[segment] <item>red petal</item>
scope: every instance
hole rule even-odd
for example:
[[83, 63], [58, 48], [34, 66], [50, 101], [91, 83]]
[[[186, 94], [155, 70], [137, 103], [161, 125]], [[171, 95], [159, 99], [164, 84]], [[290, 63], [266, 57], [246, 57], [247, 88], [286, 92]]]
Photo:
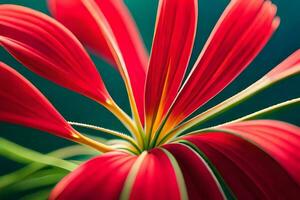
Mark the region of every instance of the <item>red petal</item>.
[[[164, 150], [159, 149], [155, 149], [140, 157], [134, 156], [119, 152], [106, 153], [85, 163], [78, 168], [62, 180], [51, 193], [50, 199], [98, 199], [119, 199], [125, 189], [129, 199], [180, 199], [180, 189], [177, 183], [177, 176], [175, 173], [172, 162]], [[135, 166], [141, 157], [142, 158], [141, 163]], [[132, 170], [137, 172], [132, 174]], [[125, 185], [129, 183], [133, 185]]]
[[[130, 199], [176, 199], [180, 200], [180, 194], [174, 169], [170, 159], [163, 150], [155, 149], [145, 155], [140, 166], [136, 169], [133, 167], [138, 157], [118, 152], [107, 153], [91, 160], [82, 165], [62, 180], [51, 193], [50, 199], [100, 199], [119, 199], [124, 189], [129, 189], [128, 194]], [[126, 184], [129, 179], [133, 181], [131, 187], [125, 188]], [[138, 170], [136, 174], [132, 177], [131, 170]]]
[[299, 49], [287, 58], [281, 63], [267, 74], [266, 77], [271, 78], [276, 78], [276, 76], [282, 76], [287, 74], [291, 74], [294, 73], [294, 70], [298, 72], [300, 72], [300, 49]]
[[49, 199], [52, 200], [63, 200], [68, 199], [77, 200], [86, 199], [90, 200], [109, 199], [119, 199], [119, 196], [123, 188], [123, 185], [130, 170], [136, 158], [135, 156], [131, 156], [127, 154], [118, 152], [113, 152], [111, 153], [107, 153], [101, 156], [89, 160], [63, 179], [54, 189], [51, 194]]
[[95, 66], [85, 50], [73, 34], [60, 24], [49, 17], [39, 12], [24, 7], [12, 5], [0, 5], [0, 44], [6, 48], [14, 57], [27, 67], [36, 73], [62, 86], [82, 94], [103, 103], [110, 97], [99, 74]]
[[134, 200], [135, 199], [142, 199], [146, 200], [159, 199], [170, 199], [175, 200], [180, 199], [180, 194], [178, 186], [174, 169], [170, 160], [166, 154], [162, 150], [158, 149], [154, 149], [146, 156], [143, 162], [135, 179], [135, 182], [132, 188], [130, 195], [130, 199]]
[[183, 78], [191, 55], [196, 31], [198, 8], [197, 1], [193, 0], [162, 0], [159, 5], [155, 32], [147, 78], [146, 87], [145, 106], [147, 122], [147, 127], [151, 128], [156, 119], [156, 123], [160, 122], [161, 118], [169, 108], [175, 97], [181, 84]]
[[[250, 136], [251, 140], [244, 139], [234, 134], [219, 132], [208, 132], [186, 137], [185, 139], [197, 146], [198, 149], [205, 154], [218, 171], [232, 191], [235, 196], [239, 199], [298, 199], [300, 192], [299, 177], [296, 183], [295, 178], [285, 166], [290, 164], [296, 166], [291, 162], [286, 163], [282, 166], [283, 160], [278, 159], [279, 155], [279, 151], [271, 151], [265, 147], [264, 142], [260, 141], [257, 145], [255, 140]], [[265, 143], [266, 145], [275, 136], [270, 132], [275, 131], [279, 134], [284, 133], [288, 138], [293, 136], [296, 132], [290, 133], [293, 129], [269, 122], [273, 126], [283, 130], [281, 133], [273, 129], [266, 132], [260, 132], [261, 136], [263, 134], [267, 140]], [[273, 142], [274, 145], [285, 143], [285, 145], [281, 152], [285, 152], [286, 160], [284, 161], [294, 160], [294, 156], [299, 152], [300, 142], [298, 137], [297, 142], [297, 146], [298, 150], [292, 152], [285, 150], [291, 148], [291, 144], [283, 142]], [[256, 129], [256, 122], [253, 122], [253, 129]], [[248, 134], [247, 129], [243, 136]], [[299, 128], [297, 128], [297, 133], [299, 136]]]
[[[118, 44], [122, 55], [124, 59], [129, 76], [135, 99], [141, 119], [143, 120], [144, 114], [144, 91], [146, 72], [148, 61], [148, 56], [135, 24], [129, 12], [123, 2], [118, 0], [95, 0], [96, 4], [106, 19]], [[116, 62], [113, 51], [106, 41], [107, 37], [95, 21], [95, 20], [83, 4], [81, 0], [49, 0], [49, 6], [55, 18], [61, 22], [67, 27], [85, 44], [111, 61]]]
[[297, 152], [300, 152], [300, 128], [292, 125], [277, 121], [265, 120], [258, 120], [254, 121], [241, 122], [227, 125], [220, 128], [226, 130], [233, 132], [238, 135], [248, 140], [253, 142], [274, 158], [277, 162], [281, 164], [295, 181], [300, 185], [300, 154]]
[[238, 76], [248, 65], [255, 57], [265, 45], [279, 24], [279, 19], [275, 18], [276, 12], [276, 8], [270, 1], [256, 0], [247, 1], [241, 0], [232, 1], [220, 19], [205, 46], [184, 86], [175, 102], [170, 119], [171, 123], [175, 125], [181, 121], [217, 94]]
[[18, 124], [42, 130], [56, 135], [62, 137], [70, 139], [74, 139], [74, 135], [75, 131], [68, 124], [65, 120], [56, 110], [46, 98], [27, 80], [21, 75], [17, 72], [5, 64], [0, 62], [0, 121], [3, 121], [11, 123]]
[[176, 159], [181, 169], [186, 183], [189, 199], [200, 199], [211, 200], [224, 199], [221, 191], [220, 190], [220, 186], [210, 168], [206, 162], [191, 148], [181, 144], [170, 144], [163, 147], [172, 153]]
[[[112, 29], [124, 56], [132, 63], [128, 66], [140, 67], [146, 70], [148, 59], [147, 53], [145, 49], [141, 38], [135, 23], [130, 14], [123, 1], [105, 0], [95, 0], [95, 1], [107, 19]], [[82, 4], [81, 0], [48, 0], [50, 10], [54, 17], [72, 31], [81, 41], [99, 54], [112, 61], [114, 60], [113, 56], [108, 47], [103, 35], [96, 23]]]

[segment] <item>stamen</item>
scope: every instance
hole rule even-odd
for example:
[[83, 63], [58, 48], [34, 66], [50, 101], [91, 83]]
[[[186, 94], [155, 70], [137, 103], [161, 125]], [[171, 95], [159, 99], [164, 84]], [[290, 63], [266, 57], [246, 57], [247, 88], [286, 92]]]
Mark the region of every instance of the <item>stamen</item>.
[[111, 104], [103, 105], [114, 114], [126, 127], [133, 135], [136, 139], [140, 147], [143, 148], [144, 144], [142, 136], [143, 135], [136, 126], [132, 120], [113, 100], [111, 100], [110, 103]]
[[73, 140], [76, 142], [86, 145], [95, 149], [99, 151], [104, 153], [107, 152], [115, 150], [115, 149], [109, 146], [104, 144], [91, 139], [83, 135], [78, 132], [73, 130], [71, 134], [74, 135], [76, 135]]
[[101, 127], [93, 125], [69, 121], [68, 123], [71, 125], [76, 126], [87, 128], [103, 132], [104, 133], [118, 137], [130, 143], [136, 150], [141, 151], [137, 144], [135, 140], [129, 136], [123, 133], [109, 129], [108, 129]]

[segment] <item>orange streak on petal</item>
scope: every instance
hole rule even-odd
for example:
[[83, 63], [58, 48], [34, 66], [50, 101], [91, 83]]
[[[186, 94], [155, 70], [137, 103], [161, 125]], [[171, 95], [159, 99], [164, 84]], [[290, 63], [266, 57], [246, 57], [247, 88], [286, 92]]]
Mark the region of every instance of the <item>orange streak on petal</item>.
[[197, 1], [193, 0], [188, 0], [184, 1], [178, 0], [164, 0], [159, 3], [157, 15], [155, 32], [153, 40], [152, 49], [146, 82], [145, 105], [145, 109], [146, 115], [151, 117], [150, 124], [146, 124], [147, 133], [149, 133], [151, 129], [155, 130], [166, 112], [167, 112], [173, 101], [178, 91], [185, 73], [190, 58], [195, 36], [197, 22], [198, 8]]

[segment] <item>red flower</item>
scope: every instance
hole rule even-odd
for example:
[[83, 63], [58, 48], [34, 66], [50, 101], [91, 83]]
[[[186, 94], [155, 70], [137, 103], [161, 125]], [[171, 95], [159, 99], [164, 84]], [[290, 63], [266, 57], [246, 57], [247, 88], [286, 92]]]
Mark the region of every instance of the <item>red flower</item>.
[[[0, 44], [25, 66], [34, 72], [60, 85], [93, 99], [111, 111], [129, 130], [133, 137], [126, 136], [114, 131], [101, 129], [125, 141], [117, 145], [102, 144], [84, 136], [74, 129], [69, 124], [34, 86], [17, 72], [3, 63], [0, 63], [0, 120], [36, 128], [79, 143], [85, 144], [106, 153], [88, 161], [72, 172], [57, 185], [51, 194], [50, 199], [244, 199], [297, 199], [300, 195], [300, 128], [286, 123], [272, 120], [250, 120], [255, 115], [268, 110], [300, 101], [295, 99], [225, 124], [193, 132], [185, 132], [190, 128], [210, 119], [274, 83], [300, 72], [300, 50], [296, 52], [251, 86], [234, 96], [185, 122], [186, 118], [216, 95], [235, 79], [249, 64], [263, 48], [279, 24], [279, 19], [276, 15], [276, 8], [270, 1], [258, 0], [233, 0], [225, 10], [213, 31], [187, 79], [183, 81], [193, 47], [196, 29], [198, 6], [196, 0], [161, 0], [159, 4], [154, 37], [150, 59], [147, 54], [131, 16], [122, 1], [106, 0], [50, 0], [49, 5], [53, 14], [57, 21], [39, 12], [16, 5], [0, 5]], [[132, 119], [118, 107], [108, 92], [92, 61], [78, 40], [109, 61], [120, 73], [125, 83], [132, 112]]]

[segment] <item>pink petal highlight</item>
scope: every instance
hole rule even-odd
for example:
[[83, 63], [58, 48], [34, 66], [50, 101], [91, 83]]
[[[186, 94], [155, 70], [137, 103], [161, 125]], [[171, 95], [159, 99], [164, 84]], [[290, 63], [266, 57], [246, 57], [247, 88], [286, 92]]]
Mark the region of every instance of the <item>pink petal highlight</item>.
[[151, 129], [156, 119], [156, 124], [160, 122], [163, 116], [169, 108], [173, 101], [178, 91], [184, 76], [191, 54], [193, 46], [197, 24], [198, 10], [197, 1], [193, 0], [162, 0], [159, 5], [154, 38], [151, 55], [146, 84], [145, 107], [147, 122], [146, 127]]
[[274, 78], [272, 79], [282, 76], [287, 76], [287, 74], [299, 73], [300, 71], [300, 49], [296, 51], [291, 55], [287, 58], [281, 63], [267, 74], [266, 77], [270, 78]]
[[74, 135], [76, 132], [57, 111], [47, 99], [27, 80], [21, 75], [17, 72], [8, 66], [1, 62], [0, 63], [0, 121], [16, 124], [22, 125], [33, 128], [37, 129], [65, 138], [73, 140], [76, 135]]
[[32, 71], [62, 86], [84, 95], [97, 101], [103, 103], [110, 97], [96, 68], [89, 56], [80, 43], [72, 33], [55, 20], [41, 13], [28, 8], [14, 5], [0, 5], [0, 44], [14, 56], [18, 60]]
[[232, 1], [221, 17], [199, 57], [192, 71], [174, 104], [169, 122], [175, 126], [201, 106], [216, 95], [237, 77], [249, 64], [263, 48], [279, 24], [279, 20], [276, 16], [276, 7], [270, 1], [256, 0], [247, 1], [239, 0]]

